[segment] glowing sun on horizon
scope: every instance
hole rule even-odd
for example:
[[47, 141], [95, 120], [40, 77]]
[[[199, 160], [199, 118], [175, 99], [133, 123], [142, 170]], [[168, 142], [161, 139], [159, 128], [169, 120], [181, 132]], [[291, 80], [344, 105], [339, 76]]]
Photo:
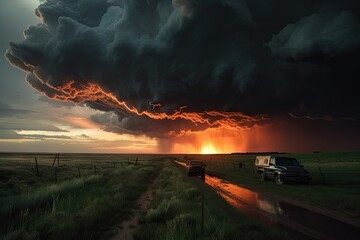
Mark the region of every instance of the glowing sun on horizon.
[[200, 153], [203, 154], [214, 154], [218, 153], [215, 147], [210, 143], [207, 143], [202, 145]]

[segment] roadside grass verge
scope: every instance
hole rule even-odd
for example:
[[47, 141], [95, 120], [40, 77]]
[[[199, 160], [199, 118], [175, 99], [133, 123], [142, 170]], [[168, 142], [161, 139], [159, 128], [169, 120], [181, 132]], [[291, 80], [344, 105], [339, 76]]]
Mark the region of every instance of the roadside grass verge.
[[[159, 177], [159, 183], [155, 190], [154, 200], [150, 209], [142, 216], [140, 228], [136, 233], [135, 239], [153, 240], [154, 239], [172, 239], [176, 240], [199, 239], [276, 239], [287, 239], [287, 237], [276, 230], [273, 231], [242, 213], [238, 211], [234, 215], [234, 209], [226, 203], [223, 199], [210, 189], [201, 189], [192, 183], [189, 178], [170, 162], [166, 162], [166, 166], [161, 173]], [[204, 196], [204, 228], [202, 232], [202, 200]]]
[[137, 208], [136, 201], [141, 194], [146, 190], [148, 186], [156, 177], [162, 166], [163, 162], [144, 162], [140, 165], [130, 165], [119, 168], [113, 169], [102, 170], [101, 173], [63, 181], [59, 183], [53, 183], [45, 184], [41, 187], [34, 187], [30, 191], [4, 197], [0, 197], [1, 212], [0, 213], [1, 219], [7, 219], [2, 222], [0, 229], [0, 239], [108, 239], [115, 229], [115, 226], [125, 219], [129, 217], [133, 208]]

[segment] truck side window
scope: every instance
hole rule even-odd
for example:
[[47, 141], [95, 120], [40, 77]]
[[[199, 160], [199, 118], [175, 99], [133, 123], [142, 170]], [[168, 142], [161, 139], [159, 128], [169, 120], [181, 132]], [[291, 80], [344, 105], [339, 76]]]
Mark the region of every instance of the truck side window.
[[275, 164], [275, 157], [271, 157], [270, 160], [270, 164], [271, 162], [274, 166]]

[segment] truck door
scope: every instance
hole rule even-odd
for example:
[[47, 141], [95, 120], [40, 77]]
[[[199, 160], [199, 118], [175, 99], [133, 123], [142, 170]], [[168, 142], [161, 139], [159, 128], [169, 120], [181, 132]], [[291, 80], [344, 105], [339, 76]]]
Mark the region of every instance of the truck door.
[[266, 168], [265, 169], [265, 174], [268, 179], [273, 179], [276, 177], [274, 176], [275, 170], [275, 157], [271, 157], [270, 160], [269, 166]]

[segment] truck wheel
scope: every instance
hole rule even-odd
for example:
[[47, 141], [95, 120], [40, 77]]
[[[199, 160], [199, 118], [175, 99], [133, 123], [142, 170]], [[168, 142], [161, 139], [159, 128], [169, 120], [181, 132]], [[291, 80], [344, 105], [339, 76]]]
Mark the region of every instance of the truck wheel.
[[262, 171], [260, 174], [260, 180], [262, 181], [266, 181], [266, 178], [264, 173]]
[[279, 185], [282, 185], [284, 182], [281, 176], [282, 175], [276, 175], [275, 179], [275, 183]]

